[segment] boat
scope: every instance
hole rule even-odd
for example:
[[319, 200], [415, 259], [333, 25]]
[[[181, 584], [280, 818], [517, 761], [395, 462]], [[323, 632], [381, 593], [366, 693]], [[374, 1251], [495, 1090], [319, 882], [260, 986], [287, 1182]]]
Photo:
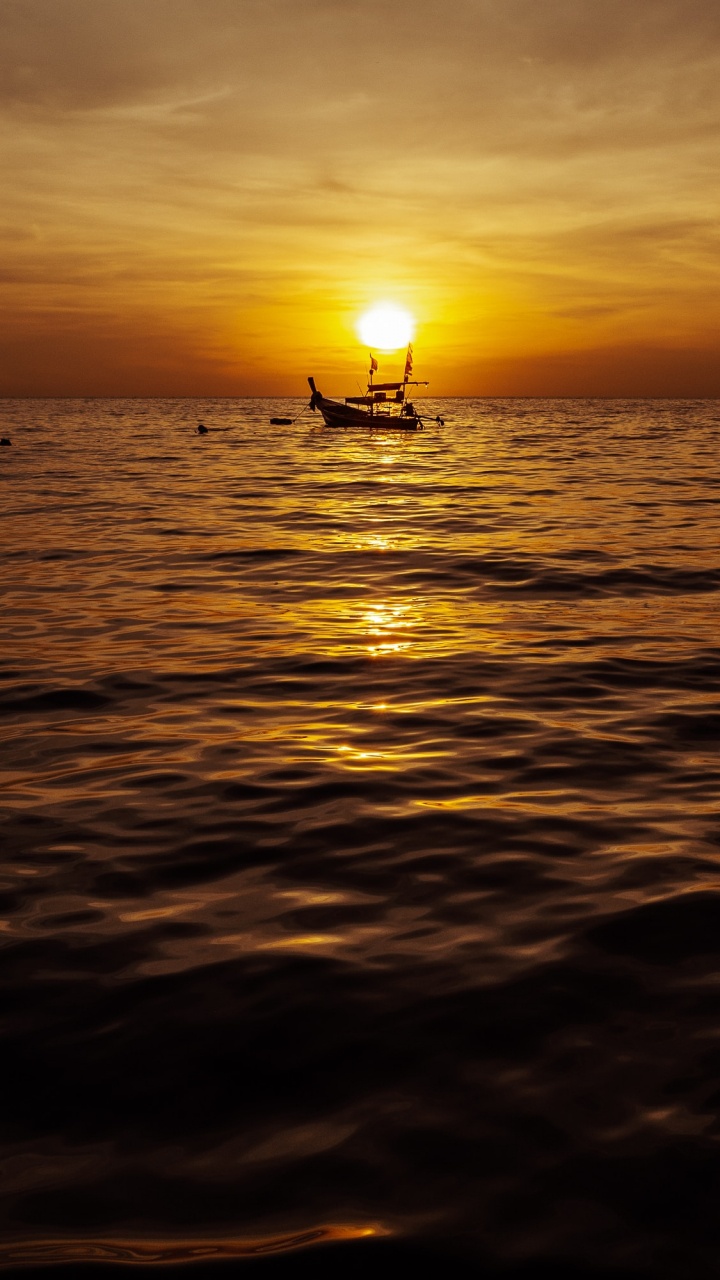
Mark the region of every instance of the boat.
[[[366, 393], [358, 396], [350, 396], [341, 401], [325, 397], [317, 388], [313, 376], [307, 378], [312, 393], [308, 407], [314, 412], [319, 410], [326, 426], [333, 428], [359, 428], [413, 432], [423, 430], [423, 422], [429, 420], [418, 412], [412, 402], [407, 397], [408, 387], [427, 386], [428, 382], [419, 382], [411, 378], [413, 367], [413, 351], [411, 343], [407, 350], [403, 381], [376, 383], [374, 377], [378, 370], [377, 360], [371, 354]], [[443, 426], [443, 420], [437, 416], [434, 421]]]

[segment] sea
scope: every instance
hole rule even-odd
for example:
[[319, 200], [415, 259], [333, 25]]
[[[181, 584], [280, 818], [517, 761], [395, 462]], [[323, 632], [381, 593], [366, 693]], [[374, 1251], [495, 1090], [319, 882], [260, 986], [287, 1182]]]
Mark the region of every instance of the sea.
[[325, 430], [302, 400], [25, 399], [0, 401], [2, 517], [2, 904], [3, 1076], [1, 1268], [27, 1276], [135, 1275], [240, 1278], [399, 1275], [430, 1269], [441, 1277], [718, 1277], [720, 1262], [720, 405], [719, 400], [427, 399], [422, 433]]

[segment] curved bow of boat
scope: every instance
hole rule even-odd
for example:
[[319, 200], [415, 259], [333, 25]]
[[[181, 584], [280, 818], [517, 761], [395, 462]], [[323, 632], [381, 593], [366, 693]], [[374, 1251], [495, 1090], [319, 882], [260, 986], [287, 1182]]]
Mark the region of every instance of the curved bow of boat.
[[313, 376], [309, 376], [308, 381], [311, 391], [311, 398], [309, 403], [309, 407], [314, 413], [323, 399], [322, 394], [317, 390]]

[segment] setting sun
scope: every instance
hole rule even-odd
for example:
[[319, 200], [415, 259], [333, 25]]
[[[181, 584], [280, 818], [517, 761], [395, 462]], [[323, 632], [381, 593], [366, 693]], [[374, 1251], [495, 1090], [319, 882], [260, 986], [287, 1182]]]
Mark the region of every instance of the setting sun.
[[376, 350], [388, 352], [394, 351], [407, 345], [413, 338], [415, 323], [410, 313], [394, 304], [384, 303], [374, 307], [363, 315], [358, 322], [358, 333], [363, 343]]

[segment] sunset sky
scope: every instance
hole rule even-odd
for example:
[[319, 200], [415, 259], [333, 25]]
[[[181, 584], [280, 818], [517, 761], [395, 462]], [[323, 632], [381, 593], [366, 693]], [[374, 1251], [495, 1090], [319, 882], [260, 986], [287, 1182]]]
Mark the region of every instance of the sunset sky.
[[[713, 0], [194, 0], [5, 0], [0, 10], [0, 97], [4, 114], [0, 347], [0, 395], [304, 395], [309, 372], [327, 393], [351, 393], [367, 362], [355, 328], [360, 314], [378, 300], [404, 305], [417, 319], [415, 370], [437, 395], [720, 395], [720, 4]], [[380, 363], [388, 377], [400, 356]]]

